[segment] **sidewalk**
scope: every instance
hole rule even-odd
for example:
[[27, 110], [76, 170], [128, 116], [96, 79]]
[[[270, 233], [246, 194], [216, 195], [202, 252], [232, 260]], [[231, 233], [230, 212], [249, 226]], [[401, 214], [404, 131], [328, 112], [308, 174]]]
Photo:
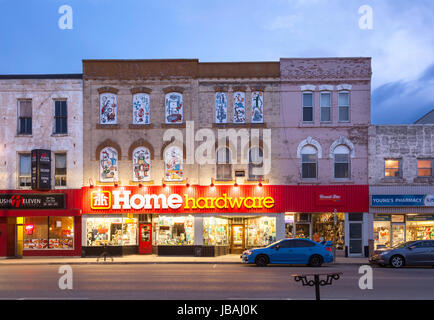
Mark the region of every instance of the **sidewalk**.
[[[120, 257], [114, 257], [113, 263], [110, 258], [107, 258], [106, 262], [100, 258], [98, 263], [96, 257], [87, 257], [83, 258], [79, 257], [25, 257], [21, 259], [0, 259], [0, 267], [3, 265], [62, 265], [66, 264], [73, 265], [100, 264], [241, 264], [240, 254], [232, 254], [216, 257], [196, 257], [174, 256], [141, 255], [132, 255]], [[338, 256], [334, 265], [359, 265], [368, 264], [368, 258], [347, 258]]]

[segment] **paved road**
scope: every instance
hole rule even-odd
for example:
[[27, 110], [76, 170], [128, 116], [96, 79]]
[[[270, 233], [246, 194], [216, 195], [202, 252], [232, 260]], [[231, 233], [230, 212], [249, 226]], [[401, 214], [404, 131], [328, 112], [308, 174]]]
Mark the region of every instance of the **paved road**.
[[343, 277], [332, 286], [321, 288], [322, 299], [434, 299], [434, 268], [406, 268], [397, 270], [388, 268], [374, 268], [374, 290], [361, 290], [358, 285], [360, 276], [358, 272], [359, 267], [354, 265], [323, 267], [319, 269], [303, 267], [275, 266], [260, 268], [254, 266], [217, 264], [213, 265], [177, 264], [133, 265], [106, 265], [80, 265], [72, 266], [73, 274], [73, 290], [59, 290], [58, 281], [62, 275], [58, 273], [59, 266], [50, 265], [20, 266], [0, 266], [0, 299], [174, 299], [178, 300], [229, 299], [314, 299], [314, 291], [313, 287], [302, 287], [300, 283], [295, 283], [290, 274], [296, 273], [327, 272], [338, 271], [344, 273]]

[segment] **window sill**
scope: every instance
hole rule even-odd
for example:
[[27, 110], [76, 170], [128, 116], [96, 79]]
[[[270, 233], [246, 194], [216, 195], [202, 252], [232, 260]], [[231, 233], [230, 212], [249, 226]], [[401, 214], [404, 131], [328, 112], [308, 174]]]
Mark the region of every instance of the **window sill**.
[[267, 126], [268, 125], [264, 122], [265, 123], [213, 123], [212, 126], [214, 128], [266, 128]]
[[320, 182], [316, 179], [303, 179], [297, 184], [307, 184], [305, 185], [312, 184], [320, 184]]
[[383, 178], [379, 181], [382, 183], [389, 183], [394, 184], [403, 183], [406, 181], [402, 178], [400, 177], [398, 178]]
[[246, 184], [256, 184], [260, 182], [263, 184], [268, 184], [269, 182], [269, 180], [267, 179], [257, 179], [247, 178], [249, 179], [245, 179], [244, 182]]
[[164, 180], [163, 182], [167, 185], [176, 185], [185, 184], [188, 182], [186, 181], [188, 180], [184, 179], [180, 181], [168, 181]]
[[350, 179], [334, 179], [330, 182], [333, 184], [343, 184], [341, 183], [348, 184], [354, 184], [354, 181]]
[[55, 133], [51, 134], [51, 137], [65, 137], [69, 136], [68, 133]]
[[434, 177], [417, 177], [412, 180], [416, 183], [430, 183], [430, 184], [434, 183]]
[[16, 134], [15, 138], [16, 137], [24, 137], [31, 138], [32, 136], [32, 134]]
[[120, 125], [118, 124], [97, 124], [96, 127], [96, 129], [110, 129], [108, 130], [116, 129], [120, 129]]
[[165, 129], [170, 128], [176, 128], [174, 127], [182, 128], [186, 128], [186, 123], [184, 122], [182, 123], [175, 123], [171, 124], [163, 123], [161, 124], [161, 128]]
[[134, 181], [130, 180], [129, 183], [131, 185], [140, 185], [138, 184], [147, 185], [152, 185], [154, 184], [154, 180], [144, 181]]
[[118, 184], [119, 186], [121, 185], [121, 181], [106, 182], [98, 181], [97, 180], [96, 185], [104, 186]]
[[154, 125], [150, 123], [151, 124], [129, 124], [128, 128], [131, 129], [150, 129], [154, 128]]

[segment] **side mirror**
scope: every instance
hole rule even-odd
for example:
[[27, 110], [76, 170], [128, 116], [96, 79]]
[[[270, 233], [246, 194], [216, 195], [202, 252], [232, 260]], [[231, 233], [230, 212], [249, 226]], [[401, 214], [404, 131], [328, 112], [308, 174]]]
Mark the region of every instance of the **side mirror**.
[[280, 246], [281, 245], [276, 245], [275, 248], [277, 250], [279, 250]]

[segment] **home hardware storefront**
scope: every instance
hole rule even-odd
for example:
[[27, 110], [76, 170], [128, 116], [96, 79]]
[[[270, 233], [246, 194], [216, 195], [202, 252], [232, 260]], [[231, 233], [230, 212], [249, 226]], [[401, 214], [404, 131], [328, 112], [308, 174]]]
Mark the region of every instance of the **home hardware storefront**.
[[407, 187], [371, 187], [371, 211], [374, 216], [374, 230], [375, 248], [377, 249], [393, 247], [405, 241], [422, 240], [434, 240], [434, 187], [421, 187], [409, 186]]
[[80, 215], [81, 201], [81, 190], [68, 190], [64, 189], [45, 192], [37, 192], [29, 190], [0, 191], [0, 257], [45, 256], [81, 256], [81, 219]]
[[[286, 227], [285, 220], [285, 212], [318, 213], [331, 212], [338, 207], [340, 212], [365, 212], [368, 206], [368, 188], [364, 186], [337, 187], [261, 186], [252, 185], [234, 186], [190, 186], [173, 185], [164, 187], [160, 186], [129, 187], [83, 187], [83, 229], [82, 236], [83, 254], [88, 256], [100, 254], [105, 250], [114, 255], [140, 253], [151, 253], [162, 255], [212, 256], [233, 253], [239, 253], [248, 248], [265, 246], [277, 240], [285, 238]], [[334, 195], [341, 194], [340, 200], [320, 197], [319, 193], [326, 196], [331, 191]], [[325, 227], [318, 231], [323, 236], [331, 231]], [[363, 200], [363, 192], [367, 193]]]

